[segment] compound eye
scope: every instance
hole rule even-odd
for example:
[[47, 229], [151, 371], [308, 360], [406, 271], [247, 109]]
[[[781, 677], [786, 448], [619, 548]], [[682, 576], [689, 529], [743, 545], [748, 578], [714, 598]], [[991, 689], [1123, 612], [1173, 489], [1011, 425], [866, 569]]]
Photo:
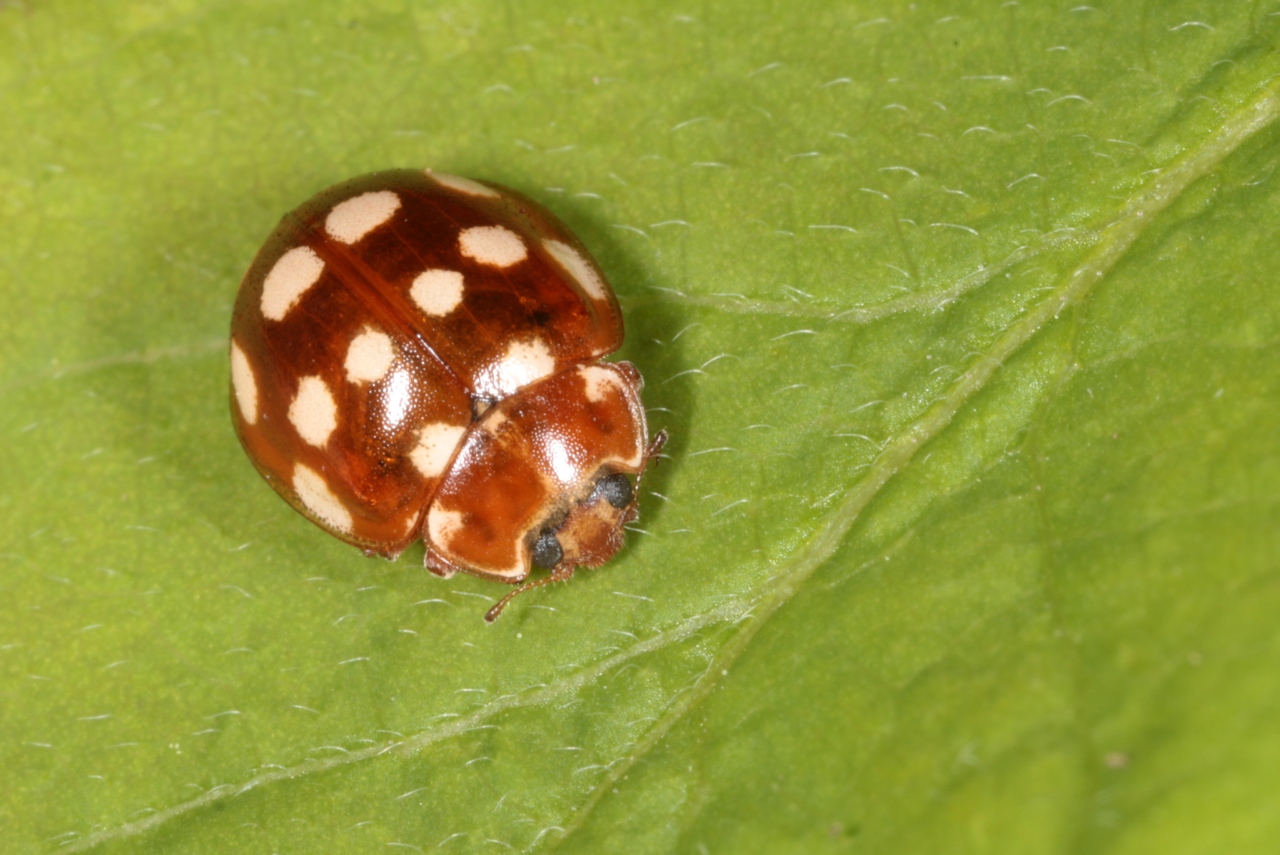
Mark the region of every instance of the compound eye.
[[602, 497], [617, 509], [625, 509], [633, 502], [633, 490], [629, 479], [621, 473], [614, 473], [601, 478], [597, 483], [595, 489], [596, 494]]
[[546, 531], [541, 534], [535, 543], [532, 552], [532, 558], [534, 565], [542, 569], [553, 569], [563, 560], [563, 550], [553, 531]]

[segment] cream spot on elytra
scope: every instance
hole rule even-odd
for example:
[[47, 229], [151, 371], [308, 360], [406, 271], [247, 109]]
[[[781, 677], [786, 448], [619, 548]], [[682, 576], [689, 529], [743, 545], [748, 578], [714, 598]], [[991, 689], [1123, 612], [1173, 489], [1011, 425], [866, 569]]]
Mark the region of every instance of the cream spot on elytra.
[[318, 281], [324, 269], [324, 263], [310, 247], [298, 246], [287, 251], [280, 257], [265, 278], [261, 298], [261, 309], [264, 316], [272, 321], [281, 321], [304, 293]]
[[334, 206], [325, 219], [325, 231], [332, 238], [346, 244], [354, 244], [370, 232], [389, 221], [401, 205], [401, 200], [395, 192], [388, 190], [368, 192], [345, 200]]
[[537, 338], [527, 342], [518, 341], [510, 344], [506, 352], [499, 361], [488, 366], [479, 373], [476, 380], [476, 393], [482, 397], [499, 399], [511, 394], [520, 388], [554, 373], [556, 369], [555, 359], [545, 342]]
[[591, 263], [575, 248], [563, 242], [549, 239], [543, 241], [544, 247], [560, 265], [584, 290], [593, 300], [605, 300], [607, 296], [607, 287], [603, 279]]
[[288, 410], [288, 417], [290, 422], [301, 437], [308, 443], [317, 447], [323, 447], [337, 424], [337, 408], [332, 394], [322, 379], [317, 376], [307, 376], [300, 381], [298, 391]]
[[426, 172], [428, 176], [439, 184], [455, 191], [468, 195], [489, 198], [498, 198], [501, 194], [495, 189], [470, 179], [442, 173], [436, 173], [428, 169]]
[[419, 430], [418, 444], [410, 453], [410, 458], [415, 467], [425, 476], [431, 478], [438, 477], [444, 473], [467, 430], [466, 426], [459, 426], [438, 422], [427, 425]]
[[292, 486], [302, 504], [323, 524], [329, 528], [344, 534], [350, 534], [353, 527], [353, 520], [349, 511], [333, 493], [322, 476], [313, 470], [301, 464], [296, 464], [294, 471]]
[[440, 317], [449, 314], [462, 302], [464, 290], [464, 281], [461, 273], [443, 269], [430, 269], [421, 273], [414, 279], [410, 291], [410, 296], [418, 307], [428, 315]]
[[386, 376], [395, 359], [395, 351], [389, 336], [382, 332], [367, 328], [351, 341], [345, 361], [346, 377], [351, 383], [368, 382], [376, 382]]
[[482, 429], [488, 434], [495, 437], [507, 427], [510, 423], [510, 418], [503, 410], [499, 409], [493, 411], [490, 415], [481, 422]]
[[516, 233], [502, 226], [478, 226], [465, 229], [460, 233], [458, 241], [460, 250], [463, 255], [482, 264], [503, 268], [511, 266], [527, 258], [527, 249], [524, 243]]
[[[456, 561], [465, 553], [467, 529], [464, 512], [444, 509], [437, 502], [432, 505], [428, 512], [426, 525], [428, 542], [437, 550], [444, 553], [451, 560]], [[511, 565], [506, 567], [487, 565], [480, 567], [485, 573], [520, 579], [528, 572], [521, 558], [520, 537], [516, 537], [509, 544], [513, 561]]]
[[236, 342], [232, 339], [230, 356], [232, 379], [234, 392], [241, 415], [246, 423], [253, 424], [258, 420], [258, 393], [255, 375], [246, 355]]
[[620, 381], [616, 374], [609, 369], [598, 365], [583, 367], [579, 372], [587, 386], [585, 392], [588, 402], [602, 402], [609, 394], [617, 394], [617, 389]]
[[445, 510], [434, 504], [428, 511], [427, 522], [427, 530], [431, 543], [442, 549], [452, 552], [454, 551], [449, 542], [465, 530], [462, 512]]

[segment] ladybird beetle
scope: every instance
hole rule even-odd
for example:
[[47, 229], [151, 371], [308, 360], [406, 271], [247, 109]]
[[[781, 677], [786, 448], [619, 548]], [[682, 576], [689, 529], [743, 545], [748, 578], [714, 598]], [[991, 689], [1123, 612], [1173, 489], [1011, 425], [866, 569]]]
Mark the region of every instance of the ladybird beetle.
[[[623, 343], [623, 323], [615, 295], [582, 243], [549, 211], [519, 193], [495, 184], [428, 171], [395, 170], [363, 176], [327, 189], [286, 215], [255, 258], [240, 287], [230, 330], [231, 407], [238, 438], [260, 474], [289, 504], [324, 530], [372, 555], [394, 558], [419, 537], [426, 543], [425, 567], [444, 578], [460, 571], [501, 582], [524, 583], [497, 602], [485, 617], [492, 622], [513, 596], [534, 587], [570, 578], [577, 566], [598, 567], [622, 548], [624, 526], [637, 518], [637, 481], [665, 443], [665, 431], [650, 439], [641, 400], [642, 378], [632, 364], [600, 362]], [[551, 574], [527, 582], [535, 565]]]

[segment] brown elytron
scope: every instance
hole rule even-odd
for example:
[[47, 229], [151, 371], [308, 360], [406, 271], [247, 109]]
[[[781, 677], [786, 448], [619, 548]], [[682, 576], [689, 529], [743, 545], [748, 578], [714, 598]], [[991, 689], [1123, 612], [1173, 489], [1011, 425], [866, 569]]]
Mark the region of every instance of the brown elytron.
[[[538, 204], [504, 187], [426, 171], [400, 170], [366, 175], [324, 191], [286, 216], [254, 260], [241, 286], [231, 324], [232, 409], [237, 434], [258, 471], [292, 506], [328, 532], [371, 553], [393, 558], [419, 537], [425, 541], [427, 568], [445, 577], [459, 571], [510, 583], [524, 582], [536, 560], [552, 573], [527, 587], [570, 577], [575, 566], [600, 566], [621, 548], [624, 525], [636, 517], [636, 496], [625, 476], [639, 477], [666, 439], [662, 432], [650, 441], [640, 396], [641, 376], [630, 364], [599, 362], [621, 344], [624, 329], [616, 298], [590, 254], [563, 224]], [[508, 596], [486, 617], [494, 619]]]

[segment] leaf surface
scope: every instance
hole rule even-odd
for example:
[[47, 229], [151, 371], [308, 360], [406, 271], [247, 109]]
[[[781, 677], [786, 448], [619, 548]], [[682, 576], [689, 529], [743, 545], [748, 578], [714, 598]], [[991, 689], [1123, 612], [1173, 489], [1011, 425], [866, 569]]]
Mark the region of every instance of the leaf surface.
[[[1280, 7], [1273, 4], [799, 3], [696, 8], [652, 1], [619, 14], [595, 4], [453, 4], [56, 1], [0, 4], [0, 294], [0, 727], [0, 825], [15, 851], [230, 851], [885, 852], [1264, 852], [1280, 834], [1272, 796], [1280, 782], [1280, 301], [1276, 301]], [[326, 185], [369, 170], [417, 164], [500, 182], [544, 202], [575, 228], [610, 275], [627, 313], [626, 357], [643, 370], [652, 425], [672, 432], [667, 459], [645, 479], [641, 522], [610, 566], [520, 598], [492, 628], [479, 619], [501, 587], [424, 573], [420, 547], [393, 563], [373, 561], [322, 534], [273, 496], [244, 459], [228, 423], [226, 333], [239, 276], [281, 214]]]

